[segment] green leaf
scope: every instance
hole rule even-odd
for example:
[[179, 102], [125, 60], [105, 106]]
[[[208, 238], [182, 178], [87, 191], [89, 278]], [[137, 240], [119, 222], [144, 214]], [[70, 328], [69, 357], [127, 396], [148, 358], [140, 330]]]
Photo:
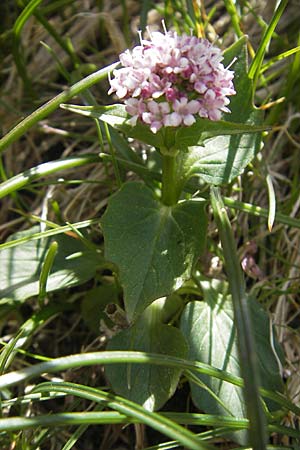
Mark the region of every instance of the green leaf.
[[112, 322], [108, 319], [107, 315], [104, 311], [106, 306], [111, 303], [118, 303], [118, 290], [114, 284], [104, 284], [88, 291], [85, 295], [81, 304], [81, 311], [82, 317], [85, 322], [94, 333], [99, 334], [101, 322], [101, 320], [108, 326], [113, 326]]
[[[227, 136], [224, 134], [207, 140], [200, 146], [191, 146], [188, 153], [184, 155], [186, 168], [188, 169], [187, 178], [194, 175], [200, 176], [205, 182], [217, 185], [229, 183], [244, 171], [245, 167], [251, 162], [261, 147], [261, 132], [257, 133], [250, 133], [238, 135]], [[231, 114], [224, 114], [224, 121], [230, 121], [230, 127], [233, 123], [247, 126], [251, 126], [260, 128], [263, 118], [263, 112], [255, 108], [252, 102], [253, 94], [253, 89], [252, 82], [248, 76], [246, 38], [244, 37], [238, 41], [224, 53], [224, 61], [225, 65], [231, 63], [236, 56], [237, 59], [232, 66], [235, 74], [234, 79], [234, 83], [237, 94], [231, 97], [230, 106]]]
[[[43, 262], [53, 238], [37, 240], [29, 241], [16, 247], [4, 249], [0, 251], [0, 293], [1, 303], [5, 303], [8, 301], [22, 301], [39, 293], [39, 279]], [[48, 292], [81, 284], [92, 278], [95, 274], [98, 267], [103, 264], [103, 258], [96, 251], [88, 250], [80, 240], [65, 234], [55, 236], [55, 240], [58, 244], [58, 250], [54, 260], [50, 275], [48, 276], [46, 290]], [[9, 238], [12, 240], [28, 236], [37, 232], [40, 227], [34, 227], [28, 230], [16, 233]]]
[[[148, 410], [152, 411], [161, 408], [164, 404], [173, 394], [177, 386], [181, 372], [181, 370], [177, 368], [149, 365], [118, 364], [111, 366], [107, 366], [105, 370], [109, 380], [115, 392], [134, 402], [141, 404]], [[147, 308], [136, 323], [126, 330], [121, 331], [120, 333], [113, 337], [108, 346], [108, 350], [131, 350], [162, 354], [184, 358], [187, 354], [187, 346], [184, 337], [178, 329], [161, 323], [159, 318], [155, 317], [157, 313], [156, 308], [164, 307], [164, 303], [169, 300], [160, 299]]]
[[162, 147], [173, 148], [177, 150], [184, 149], [190, 146], [201, 144], [207, 139], [214, 136], [225, 135], [240, 135], [246, 133], [255, 133], [263, 131], [269, 128], [268, 126], [232, 122], [227, 120], [213, 121], [202, 118], [197, 118], [195, 123], [191, 126], [171, 127], [166, 127], [162, 128], [155, 134], [150, 130], [149, 126], [138, 121], [134, 127], [127, 122], [130, 117], [126, 111], [124, 105], [118, 104], [107, 106], [91, 106], [69, 105], [62, 104], [62, 108], [85, 116], [99, 119], [107, 123], [114, 128], [122, 132], [128, 137], [133, 138], [155, 147], [162, 148]]
[[154, 194], [147, 186], [137, 182], [130, 182], [124, 184], [120, 190], [110, 198], [107, 209], [101, 222], [105, 241], [105, 257], [118, 266], [121, 282], [124, 292], [126, 310], [129, 320], [135, 319], [152, 302], [158, 298], [168, 295], [180, 287], [185, 280], [190, 278], [191, 271], [196, 260], [203, 250], [205, 245], [206, 227], [205, 201], [201, 199], [188, 200], [171, 207], [165, 206], [155, 198]]
[[176, 134], [175, 143], [178, 149], [194, 146], [198, 144], [206, 144], [206, 140], [216, 136], [222, 135], [227, 136], [247, 134], [251, 134], [264, 131], [268, 129], [268, 126], [257, 125], [249, 123], [237, 123], [225, 120], [216, 121], [212, 121], [208, 119], [198, 118], [192, 126], [186, 127], [180, 127]]
[[[231, 297], [228, 293], [228, 284], [219, 280], [200, 281], [203, 292], [204, 300], [189, 303], [182, 314], [181, 323], [181, 329], [189, 345], [189, 359], [206, 363], [240, 377], [240, 369], [238, 353], [238, 347], [234, 322], [234, 317]], [[246, 417], [246, 407], [241, 388], [225, 382], [203, 375], [196, 375], [200, 380], [207, 385], [220, 400], [222, 405], [204, 389], [195, 384], [191, 384], [192, 398], [196, 406], [207, 413], [214, 413], [226, 415], [230, 413], [235, 417]], [[277, 361], [274, 355], [270, 342], [270, 329], [268, 316], [254, 299], [249, 299], [249, 303], [257, 349], [262, 385], [265, 389], [276, 391], [282, 391], [282, 384]], [[234, 433], [234, 438], [241, 444], [246, 444], [246, 434], [242, 432]]]
[[164, 145], [164, 132], [159, 132], [155, 134], [150, 130], [149, 126], [138, 121], [135, 127], [125, 122], [130, 118], [125, 109], [125, 105], [121, 104], [118, 104], [106, 106], [86, 106], [62, 104], [61, 107], [70, 111], [89, 117], [96, 118], [108, 124], [114, 128], [124, 133], [128, 137], [133, 138], [152, 146], [160, 148]]
[[244, 171], [245, 167], [252, 161], [260, 144], [260, 137], [250, 134], [239, 136], [219, 136], [206, 141], [204, 146], [198, 146], [190, 147], [187, 152], [181, 153], [177, 156], [182, 159], [183, 168], [182, 172], [187, 180], [193, 176], [198, 176], [204, 181], [210, 184], [219, 185], [229, 183]]

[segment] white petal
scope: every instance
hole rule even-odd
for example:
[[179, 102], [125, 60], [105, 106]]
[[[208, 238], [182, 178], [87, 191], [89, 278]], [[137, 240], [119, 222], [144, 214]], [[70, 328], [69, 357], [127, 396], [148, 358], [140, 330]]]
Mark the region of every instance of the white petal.
[[126, 96], [127, 94], [127, 88], [123, 86], [119, 86], [116, 92], [116, 95], [120, 98], [122, 98]]
[[158, 114], [159, 112], [159, 107], [158, 103], [152, 100], [153, 101], [149, 101], [147, 105], [148, 106], [148, 110], [152, 113], [154, 114]]
[[178, 113], [174, 112], [166, 116], [165, 117], [164, 122], [165, 126], [169, 126], [176, 127], [180, 125], [182, 121], [182, 119], [180, 115]]
[[157, 132], [163, 125], [161, 122], [157, 121], [151, 123], [150, 129], [155, 135]]
[[148, 112], [144, 112], [142, 115], [142, 119], [145, 123], [150, 124], [151, 124], [153, 116], [152, 113]]
[[128, 120], [127, 119], [127, 123], [128, 123], [133, 126], [135, 126], [138, 118], [138, 116], [136, 115], [132, 117]]
[[159, 104], [161, 112], [164, 114], [168, 114], [170, 112], [170, 108], [169, 103], [165, 102], [163, 102]]
[[158, 98], [163, 95], [163, 91], [157, 91], [153, 93], [152, 96], [154, 99]]
[[188, 103], [187, 108], [189, 113], [192, 114], [196, 114], [199, 110], [199, 106], [200, 108], [199, 102], [195, 100], [192, 100]]
[[188, 126], [192, 125], [196, 121], [193, 115], [191, 114], [187, 114], [184, 118], [183, 120], [184, 124]]

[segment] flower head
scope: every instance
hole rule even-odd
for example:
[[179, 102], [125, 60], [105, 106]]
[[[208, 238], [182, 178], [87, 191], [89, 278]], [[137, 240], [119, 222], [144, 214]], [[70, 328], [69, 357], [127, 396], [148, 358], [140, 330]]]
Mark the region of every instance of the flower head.
[[138, 120], [150, 126], [151, 131], [155, 133], [163, 126], [177, 127], [181, 125], [189, 126], [193, 124], [198, 116], [212, 120], [220, 120], [222, 112], [230, 112], [227, 106], [229, 102], [228, 96], [236, 94], [232, 83], [234, 73], [223, 66], [222, 62], [223, 58], [221, 50], [211, 44], [208, 40], [186, 35], [179, 36], [174, 31], [165, 33], [155, 32], [151, 34], [151, 40], [141, 40], [141, 45], [134, 47], [132, 51], [127, 50], [119, 56], [123, 67], [113, 71], [114, 78], [110, 82], [109, 94], [115, 92], [118, 98], [124, 100], [128, 114], [132, 116], [130, 122], [134, 125]]

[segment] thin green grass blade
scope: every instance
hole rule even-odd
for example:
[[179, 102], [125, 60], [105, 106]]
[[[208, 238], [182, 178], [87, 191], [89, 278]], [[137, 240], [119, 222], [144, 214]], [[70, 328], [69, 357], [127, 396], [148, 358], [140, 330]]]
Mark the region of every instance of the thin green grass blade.
[[[286, 101], [278, 104], [272, 109], [266, 119], [266, 123], [272, 124], [280, 122], [281, 118], [281, 114], [284, 108], [286, 108], [287, 102], [291, 102], [293, 104], [293, 108], [296, 108], [298, 111], [297, 105], [299, 106], [299, 99], [297, 104], [298, 96], [295, 98], [293, 95], [293, 91], [295, 88], [297, 93], [297, 88], [299, 84], [300, 76], [300, 51], [296, 52], [292, 62], [288, 68], [288, 73], [283, 82], [281, 86], [280, 92], [278, 94], [278, 98], [283, 97]], [[300, 45], [300, 34], [298, 34], [297, 43], [297, 49]]]
[[48, 175], [51, 175], [60, 171], [72, 168], [80, 167], [80, 166], [88, 164], [96, 163], [101, 161], [98, 155], [88, 155], [76, 156], [49, 162], [43, 163], [37, 166], [27, 170], [7, 180], [0, 184], [0, 198], [4, 198], [3, 197], [25, 187], [26, 186], [39, 179]]
[[214, 376], [238, 386], [243, 386], [243, 382], [241, 378], [234, 376], [227, 372], [199, 362], [193, 362], [165, 355], [141, 352], [123, 351], [105, 351], [70, 355], [65, 357], [55, 358], [48, 362], [38, 364], [16, 371], [5, 374], [0, 377], [0, 389], [9, 387], [31, 378], [47, 372], [51, 373], [78, 367], [103, 364], [125, 363], [152, 364], [172, 367], [176, 367], [181, 369], [194, 370], [209, 376]]
[[247, 299], [245, 289], [245, 284], [236, 250], [234, 238], [230, 223], [218, 188], [211, 187], [211, 198], [214, 215], [217, 224], [224, 255], [225, 266], [228, 276], [228, 280], [232, 298], [239, 345], [239, 352], [241, 369], [245, 383], [244, 389], [246, 405], [250, 422], [249, 437], [254, 450], [265, 450], [267, 441], [266, 422], [259, 393], [260, 382], [258, 373], [255, 348], [247, 303]]
[[[33, 417], [13, 417], [2, 419], [0, 419], [0, 431], [7, 431], [5, 432], [20, 430], [24, 430], [32, 428], [41, 427], [73, 426], [84, 424], [88, 425], [97, 424], [123, 424], [132, 423], [132, 420], [125, 415], [114, 412], [75, 412], [71, 413], [60, 413], [48, 415], [41, 415]], [[56, 391], [54, 383], [54, 393]]]
[[107, 123], [103, 124], [105, 132], [105, 133], [107, 140], [110, 153], [112, 160], [115, 176], [118, 188], [122, 187], [122, 182], [120, 174], [120, 172], [116, 158], [116, 152], [114, 146], [112, 145], [112, 141], [110, 132], [111, 128]]
[[132, 417], [140, 422], [145, 424], [170, 437], [174, 438], [187, 448], [193, 450], [208, 450], [216, 448], [205, 443], [190, 431], [167, 418], [159, 413], [147, 411], [144, 407], [116, 395], [97, 389], [73, 383], [61, 382], [63, 383], [44, 383], [34, 388], [34, 392], [46, 392], [51, 391], [58, 392], [62, 392], [99, 403], [104, 403], [110, 408], [126, 416]]
[[[268, 219], [269, 215], [268, 209], [259, 206], [244, 202], [241, 202], [228, 197], [224, 197], [223, 200], [225, 205], [231, 208], [245, 212], [252, 215]], [[275, 221], [279, 223], [300, 229], [300, 220], [281, 213], [276, 213], [275, 217]]]
[[[0, 419], [0, 431], [11, 431], [28, 429], [38, 427], [43, 427], [85, 425], [82, 429], [94, 424], [119, 424], [140, 423], [139, 417], [131, 417], [128, 415], [113, 411], [111, 412], [107, 411], [103, 412], [93, 411], [95, 412], [80, 412], [62, 413], [25, 418], [23, 417], [15, 417]], [[204, 426], [224, 426], [223, 430], [228, 426], [233, 427], [229, 430], [246, 428], [250, 425], [246, 419], [236, 419], [219, 416], [200, 414], [186, 414], [186, 419], [181, 419], [181, 414], [177, 413], [160, 413], [160, 416], [179, 424], [197, 425]], [[274, 432], [297, 438], [299, 437], [297, 430], [283, 426], [270, 424], [269, 427], [270, 432]], [[59, 383], [59, 387], [58, 392], [63, 391], [64, 383]], [[51, 383], [50, 390], [53, 386], [54, 393], [57, 389], [55, 384]], [[66, 448], [72, 448], [68, 445]], [[271, 446], [266, 448], [275, 448]], [[85, 386], [81, 387], [85, 390]], [[41, 392], [45, 392], [43, 388]], [[104, 400], [100, 399], [101, 403]]]
[[284, 59], [300, 51], [300, 46], [298, 46], [296, 47], [291, 49], [283, 52], [278, 55], [263, 65], [261, 69], [261, 73], [265, 72], [268, 69], [274, 65], [274, 63], [275, 63]]
[[40, 275], [39, 284], [39, 289], [38, 300], [40, 307], [43, 306], [43, 303], [47, 294], [47, 281], [51, 271], [54, 261], [56, 255], [58, 250], [58, 243], [54, 240], [50, 245], [44, 260], [41, 271]]
[[[292, 90], [295, 85], [295, 84], [299, 82], [300, 66], [300, 52], [298, 51], [295, 56], [292, 64], [289, 71], [286, 86], [286, 90], [285, 94], [289, 99], [291, 94]], [[300, 33], [299, 33], [297, 41], [298, 47], [300, 47]]]
[[12, 363], [15, 353], [20, 350], [20, 348], [24, 347], [33, 334], [39, 330], [51, 317], [53, 317], [69, 308], [70, 307], [66, 304], [52, 304], [47, 306], [40, 311], [34, 314], [26, 321], [22, 324], [16, 336], [11, 339], [5, 346], [2, 350], [0, 356], [0, 374], [7, 370], [10, 364]]
[[248, 72], [249, 78], [253, 79], [253, 85], [256, 86], [258, 78], [260, 73], [263, 60], [266, 50], [272, 38], [272, 36], [280, 18], [284, 11], [287, 5], [288, 0], [281, 0], [277, 8], [267, 29], [266, 30], [251, 64]]
[[[78, 440], [82, 435], [88, 428], [90, 424], [82, 424], [76, 429], [65, 444], [61, 450], [71, 450]], [[100, 411], [103, 409], [103, 405], [99, 405], [99, 403], [94, 410], [94, 412]], [[122, 416], [118, 413], [114, 413], [117, 414], [119, 414], [119, 416]]]
[[39, 5], [42, 1], [43, 0], [31, 0], [26, 6], [21, 13], [14, 24], [13, 31], [16, 36], [19, 37], [23, 28], [25, 24], [33, 13], [34, 13], [34, 11]]
[[34, 15], [36, 18], [40, 23], [42, 25], [58, 44], [72, 60], [73, 64], [79, 61], [76, 55], [70, 48], [67, 44], [65, 40], [57, 33], [55, 29], [47, 19], [41, 10], [40, 9], [35, 11], [34, 10]]
[[29, 93], [32, 93], [32, 84], [27, 72], [23, 54], [20, 50], [21, 44], [20, 38], [23, 27], [34, 12], [34, 11], [43, 0], [31, 0], [26, 6], [21, 13], [17, 19], [14, 25], [13, 30], [13, 38], [12, 51], [14, 58], [15, 63], [19, 74], [22, 79], [25, 86]]
[[185, 371], [184, 373], [188, 381], [194, 383], [203, 389], [205, 389], [218, 404], [220, 404], [223, 409], [229, 414], [231, 414], [230, 410], [229, 410], [224, 402], [214, 393], [212, 389], [211, 389], [194, 374], [193, 373], [189, 371]]
[[45, 118], [54, 111], [59, 108], [60, 104], [67, 102], [75, 96], [85, 90], [89, 88], [106, 77], [111, 71], [119, 65], [119, 63], [114, 63], [95, 72], [84, 78], [56, 96], [40, 107], [18, 124], [0, 140], [0, 153], [4, 151], [7, 147], [23, 135], [33, 126]]
[[56, 226], [52, 229], [47, 230], [43, 232], [35, 233], [29, 236], [26, 236], [12, 241], [8, 241], [0, 245], [0, 251], [7, 248], [12, 248], [26, 242], [33, 240], [38, 240], [49, 237], [57, 235], [57, 234], [66, 233], [74, 230], [74, 228], [80, 229], [82, 228], [86, 228], [90, 226], [95, 225], [100, 223], [100, 219], [98, 218], [96, 219], [91, 219], [84, 221], [78, 222], [71, 225], [60, 226]]
[[83, 424], [85, 425], [80, 425], [72, 434], [61, 450], [71, 450], [75, 445], [80, 438], [86, 431], [89, 427], [91, 425], [87, 424]]
[[51, 3], [43, 5], [41, 5], [41, 9], [44, 14], [46, 15], [48, 14], [52, 14], [57, 11], [62, 11], [62, 8], [70, 4], [74, 3], [74, 0], [52, 0]]
[[[27, 418], [19, 416], [0, 419], [0, 431], [5, 431], [22, 430], [39, 426], [52, 426], [79, 425], [84, 424], [88, 425], [97, 424], [119, 424], [140, 423], [139, 417], [132, 417], [128, 414], [123, 414], [119, 412], [97, 411], [90, 412], [84, 411], [80, 412], [59, 413], [48, 415], [39, 415]], [[160, 416], [181, 425], [190, 425], [222, 427], [230, 427], [235, 430], [244, 429], [249, 427], [249, 423], [247, 419], [235, 418], [223, 416], [201, 414], [160, 412]], [[59, 398], [63, 394], [68, 395], [70, 391], [63, 392], [64, 382], [58, 383], [51, 383], [51, 387], [47, 382], [47, 386], [40, 385], [33, 390], [39, 393], [51, 392], [51, 396], [48, 396], [47, 399]], [[104, 404], [102, 396], [99, 401]], [[81, 388], [87, 388], [85, 385]], [[286, 427], [280, 427], [285, 430]], [[272, 426], [272, 429], [276, 427]]]
[[60, 74], [69, 82], [70, 82], [71, 77], [69, 73], [65, 67], [63, 65], [58, 57], [56, 53], [49, 45], [42, 41], [40, 43], [46, 50], [51, 56], [56, 63], [57, 69]]
[[49, 393], [48, 395], [44, 395], [40, 393], [29, 394], [25, 394], [24, 396], [15, 397], [8, 400], [3, 400], [2, 403], [3, 408], [10, 407], [14, 406], [27, 405], [33, 402], [41, 402], [48, 401], [52, 399], [61, 398], [65, 397], [66, 395], [62, 393], [56, 393], [52, 392], [54, 393]]
[[[150, 364], [166, 366], [179, 368], [183, 370], [189, 370], [205, 374], [233, 384], [237, 386], [243, 387], [244, 385], [242, 378], [233, 375], [227, 372], [199, 362], [200, 361], [190, 361], [165, 355], [130, 351], [104, 351], [102, 352], [96, 352], [70, 355], [54, 359], [15, 371], [0, 376], [0, 389], [8, 388], [15, 385], [47, 372], [49, 373], [58, 372], [78, 367], [82, 367], [94, 365], [117, 364], [121, 363]], [[300, 408], [295, 405], [291, 402], [282, 394], [261, 388], [260, 390], [263, 396], [272, 400], [287, 409], [293, 412], [297, 415], [300, 415]]]
[[[225, 427], [218, 427], [220, 428], [213, 429], [200, 433], [196, 434], [204, 440], [207, 440], [221, 437], [222, 439], [227, 434], [233, 431], [235, 431], [235, 429], [230, 429], [229, 427], [223, 428]], [[160, 444], [147, 447], [143, 450], [168, 450], [176, 448], [179, 448], [180, 444], [178, 442], [174, 441], [167, 441], [169, 442], [160, 443]]]

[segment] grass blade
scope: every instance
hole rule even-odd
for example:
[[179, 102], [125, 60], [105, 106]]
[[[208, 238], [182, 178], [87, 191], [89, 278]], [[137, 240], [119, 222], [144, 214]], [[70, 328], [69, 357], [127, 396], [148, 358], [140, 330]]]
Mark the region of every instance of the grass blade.
[[[180, 368], [183, 370], [190, 370], [220, 379], [241, 387], [244, 385], [242, 378], [233, 375], [227, 372], [197, 361], [190, 361], [179, 358], [158, 354], [129, 351], [105, 351], [101, 352], [95, 352], [79, 354], [74, 354], [54, 359], [15, 371], [0, 376], [0, 389], [4, 389], [45, 373], [52, 373], [74, 368], [95, 365], [117, 364], [121, 363], [150, 364]], [[264, 397], [271, 399], [283, 407], [289, 409], [297, 415], [300, 415], [300, 408], [293, 404], [281, 394], [261, 388], [261, 392]]]
[[82, 156], [77, 156], [44, 163], [32, 168], [25, 171], [7, 180], [0, 184], [0, 198], [12, 193], [45, 176], [53, 174], [59, 171], [82, 166], [82, 165], [100, 162], [100, 159], [98, 155], [84, 155]]
[[45, 298], [47, 294], [47, 281], [53, 265], [54, 260], [58, 250], [58, 243], [54, 240], [50, 245], [50, 246], [45, 257], [42, 267], [40, 275], [39, 284], [39, 292], [38, 299], [40, 306], [43, 306], [43, 303]]
[[43, 0], [31, 0], [25, 7], [15, 22], [13, 29], [13, 38], [12, 51], [14, 58], [15, 63], [19, 74], [22, 79], [26, 89], [30, 93], [32, 93], [32, 87], [30, 78], [28, 76], [24, 59], [23, 54], [20, 50], [21, 42], [20, 38], [22, 30], [24, 26], [32, 14], [34, 14], [34, 11]]
[[18, 124], [0, 140], [0, 153], [4, 151], [7, 147], [23, 135], [33, 126], [59, 108], [60, 104], [67, 102], [75, 96], [85, 90], [89, 88], [106, 77], [113, 69], [117, 67], [119, 63], [114, 63], [101, 69], [84, 78], [59, 94], [37, 109]]
[[239, 347], [241, 369], [245, 383], [244, 389], [246, 405], [250, 422], [249, 438], [254, 450], [265, 450], [267, 441], [266, 424], [266, 419], [263, 410], [259, 393], [260, 382], [257, 367], [256, 354], [249, 314], [245, 289], [245, 285], [240, 265], [236, 251], [236, 247], [232, 230], [219, 190], [212, 186], [211, 193], [212, 207], [219, 232], [222, 245], [225, 263], [225, 267], [228, 275], [228, 280], [232, 297]]
[[[268, 219], [269, 215], [269, 211], [265, 208], [255, 205], [248, 203], [238, 201], [228, 197], [224, 197], [223, 200], [225, 205], [231, 208], [242, 211], [255, 216], [262, 217]], [[300, 228], [300, 220], [281, 213], [275, 213], [275, 221], [276, 221], [282, 224], [287, 225], [291, 227]]]
[[264, 56], [278, 22], [286, 7], [289, 0], [281, 0], [280, 4], [276, 10], [272, 19], [261, 41], [257, 51], [253, 60], [250, 66], [248, 75], [253, 81], [255, 87], [260, 73], [260, 72], [263, 61]]
[[104, 403], [109, 407], [126, 416], [130, 416], [168, 436], [177, 440], [188, 449], [195, 450], [207, 450], [215, 448], [205, 443], [197, 437], [194, 433], [172, 421], [159, 413], [147, 411], [144, 407], [116, 395], [93, 388], [73, 383], [61, 382], [63, 383], [45, 383], [36, 387], [33, 391], [38, 392], [62, 392], [99, 403]]

